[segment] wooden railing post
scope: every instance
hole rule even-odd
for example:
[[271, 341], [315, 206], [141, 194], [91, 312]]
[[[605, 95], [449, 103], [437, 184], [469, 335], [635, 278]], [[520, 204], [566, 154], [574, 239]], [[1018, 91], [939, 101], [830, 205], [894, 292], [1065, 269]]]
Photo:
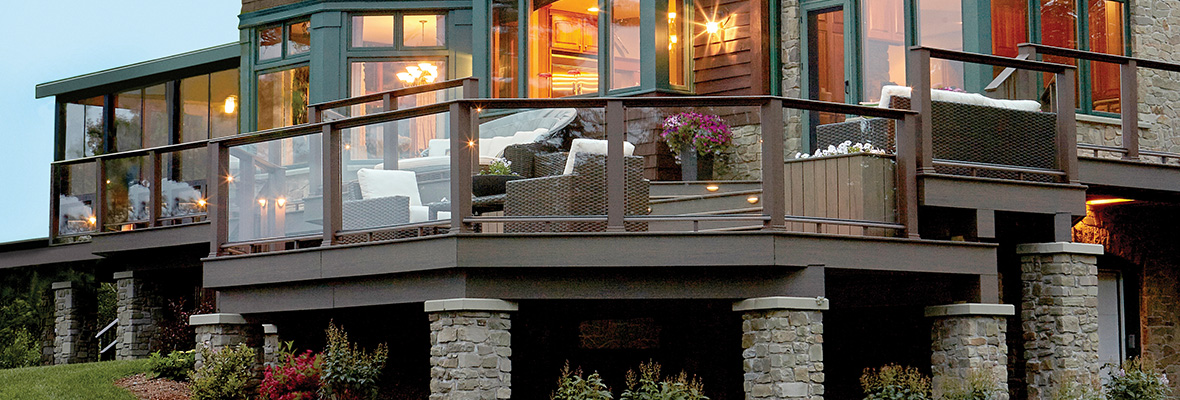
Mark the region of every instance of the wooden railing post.
[[451, 210], [452, 214], [451, 231], [458, 233], [472, 232], [472, 226], [464, 221], [472, 215], [472, 177], [478, 153], [478, 136], [474, 117], [470, 103], [456, 102], [450, 105], [450, 114], [451, 136], [450, 140], [451, 174]]
[[207, 217], [210, 221], [212, 236], [210, 244], [210, 258], [220, 255], [222, 246], [228, 242], [229, 220], [229, 186], [230, 182], [229, 161], [229, 149], [218, 142], [210, 142], [208, 146], [208, 176], [206, 210]]
[[[388, 170], [395, 170], [399, 169], [400, 136], [398, 130], [398, 121], [390, 121], [383, 124], [383, 169]], [[383, 111], [389, 111], [396, 110], [398, 106], [397, 97], [393, 96], [389, 93], [385, 93], [382, 98]]]
[[105, 208], [105, 201], [107, 194], [106, 174], [105, 159], [100, 157], [95, 159], [96, 167], [96, 186], [95, 198], [93, 204], [93, 211], [95, 219], [95, 233], [100, 233], [104, 230]]
[[1064, 179], [1065, 183], [1078, 183], [1077, 169], [1076, 126], [1075, 104], [1076, 92], [1073, 83], [1075, 78], [1076, 70], [1072, 68], [1067, 68], [1056, 74], [1057, 119], [1056, 124], [1057, 131], [1056, 140], [1056, 160], [1057, 168], [1065, 172]]
[[762, 155], [762, 214], [769, 219], [764, 222], [763, 230], [781, 231], [786, 229], [786, 203], [784, 153], [784, 135], [785, 127], [783, 101], [778, 98], [771, 98], [761, 105], [760, 116], [762, 139], [761, 147]]
[[339, 130], [334, 129], [331, 124], [325, 124], [321, 134], [322, 147], [321, 162], [321, 170], [323, 186], [323, 203], [322, 208], [323, 238], [321, 246], [330, 246], [337, 243], [336, 233], [342, 229], [342, 178], [341, 173], [342, 147], [342, 138]]
[[624, 146], [625, 136], [625, 108], [620, 100], [607, 101], [605, 110], [606, 128], [608, 145], [606, 165], [607, 195], [607, 224], [606, 231], [611, 232], [625, 232], [624, 222], [625, 200]]
[[60, 199], [61, 177], [67, 174], [57, 172], [63, 169], [69, 170], [69, 165], [50, 164], [50, 172], [51, 182], [49, 196], [50, 203], [49, 206], [49, 237], [51, 245], [60, 234], [59, 230], [60, 216]]
[[1120, 102], [1123, 143], [1126, 153], [1123, 158], [1127, 160], [1139, 160], [1140, 149], [1139, 144], [1138, 115], [1138, 89], [1137, 70], [1138, 64], [1136, 60], [1129, 60], [1120, 65]]
[[911, 109], [919, 114], [915, 124], [916, 140], [913, 144], [916, 148], [917, 172], [922, 173], [931, 173], [935, 172], [933, 165], [932, 144], [932, 115], [930, 65], [931, 56], [929, 50], [922, 48], [911, 48], [907, 62], [907, 79], [911, 88]]
[[895, 172], [896, 176], [896, 193], [898, 216], [898, 222], [905, 226], [905, 235], [910, 238], [919, 238], [918, 223], [917, 162], [916, 158], [917, 150], [915, 144], [918, 135], [917, 128], [919, 115], [910, 114], [897, 121], [897, 126], [895, 138], [896, 158]]
[[157, 151], [151, 151], [148, 155], [151, 166], [149, 179], [150, 185], [149, 184], [150, 195], [149, 226], [154, 227], [159, 226], [159, 221], [161, 214], [161, 203], [163, 199], [162, 192], [162, 165], [161, 167], [162, 155]]
[[[1028, 100], [1038, 100], [1038, 95], [1037, 74], [1033, 71], [1026, 69], [1017, 69], [1015, 73], [1017, 75], [1015, 83], [1015, 99]], [[1020, 55], [1026, 56], [1026, 60], [1037, 61], [1038, 57], [1035, 47], [1027, 46], [1020, 46], [1018, 49]]]

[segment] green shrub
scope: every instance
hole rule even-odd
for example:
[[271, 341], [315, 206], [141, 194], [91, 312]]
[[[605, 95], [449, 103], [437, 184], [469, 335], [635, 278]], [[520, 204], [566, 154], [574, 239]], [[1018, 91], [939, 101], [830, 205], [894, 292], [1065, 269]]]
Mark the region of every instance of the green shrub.
[[989, 400], [1002, 391], [999, 379], [991, 373], [985, 370], [977, 369], [973, 369], [969, 372], [966, 380], [955, 379], [946, 381], [943, 390], [942, 400]]
[[479, 175], [517, 175], [510, 169], [511, 161], [504, 158], [495, 158], [492, 162], [479, 172]]
[[581, 369], [570, 371], [568, 360], [561, 371], [561, 375], [558, 380], [558, 386], [555, 392], [551, 393], [551, 400], [611, 400], [613, 397], [608, 387], [604, 384], [600, 375], [596, 371], [583, 379]]
[[161, 378], [177, 381], [185, 381], [193, 371], [195, 362], [195, 350], [187, 351], [172, 351], [166, 356], [162, 356], [159, 351], [153, 352], [150, 357], [148, 378], [152, 379]]
[[243, 344], [215, 352], [205, 348], [201, 348], [202, 366], [193, 373], [191, 389], [192, 393], [191, 400], [231, 400], [248, 399], [251, 381], [254, 377], [253, 367], [256, 361], [256, 351]]
[[109, 282], [104, 282], [99, 284], [96, 293], [97, 318], [100, 328], [111, 322], [118, 317], [117, 292], [117, 285]]
[[41, 358], [41, 347], [39, 342], [28, 331], [18, 328], [12, 330], [12, 334], [6, 336], [12, 338], [8, 341], [0, 344], [0, 369], [29, 367], [39, 365]]
[[1169, 381], [1166, 375], [1156, 370], [1154, 363], [1138, 358], [1128, 359], [1118, 370], [1113, 370], [1108, 381], [1105, 386], [1107, 400], [1161, 400], [1167, 398], [1170, 392]]
[[686, 373], [682, 371], [679, 375], [672, 377], [665, 377], [661, 379], [660, 373], [661, 365], [651, 361], [640, 364], [638, 374], [633, 370], [629, 370], [626, 375], [627, 390], [620, 395], [620, 400], [709, 400], [703, 393], [703, 383], [695, 377], [689, 379]]
[[386, 344], [382, 343], [370, 354], [357, 344], [348, 342], [347, 332], [330, 322], [326, 332], [327, 344], [321, 356], [323, 394], [339, 400], [364, 399], [372, 399], [376, 397], [378, 387], [377, 382], [383, 371], [388, 353]]
[[922, 375], [916, 368], [899, 366], [891, 364], [878, 369], [865, 369], [860, 379], [861, 386], [865, 394], [865, 400], [930, 400], [930, 379]]

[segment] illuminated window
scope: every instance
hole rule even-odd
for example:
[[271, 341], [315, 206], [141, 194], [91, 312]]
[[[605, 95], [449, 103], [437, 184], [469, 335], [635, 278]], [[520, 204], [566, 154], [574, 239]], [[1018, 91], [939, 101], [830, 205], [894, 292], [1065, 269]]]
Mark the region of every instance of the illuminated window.
[[392, 47], [394, 44], [394, 20], [393, 16], [356, 16], [352, 17], [352, 47]]
[[294, 68], [258, 75], [258, 95], [257, 130], [263, 130], [307, 123], [307, 114], [309, 78], [309, 70], [307, 66]]
[[257, 29], [258, 36], [257, 61], [269, 61], [307, 54], [310, 50], [311, 46], [310, 24], [307, 20], [278, 26]]
[[403, 45], [407, 47], [440, 47], [445, 46], [445, 32], [446, 30], [445, 17], [441, 15], [404, 15], [402, 19]]

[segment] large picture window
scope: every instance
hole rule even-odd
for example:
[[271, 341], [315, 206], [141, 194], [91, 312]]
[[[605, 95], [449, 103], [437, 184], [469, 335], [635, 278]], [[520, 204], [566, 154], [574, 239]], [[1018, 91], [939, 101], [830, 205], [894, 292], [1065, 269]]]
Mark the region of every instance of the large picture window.
[[309, 79], [309, 70], [308, 66], [303, 66], [274, 72], [264, 73], [258, 76], [258, 99], [257, 130], [262, 130], [283, 127], [300, 124], [307, 122], [307, 114]]

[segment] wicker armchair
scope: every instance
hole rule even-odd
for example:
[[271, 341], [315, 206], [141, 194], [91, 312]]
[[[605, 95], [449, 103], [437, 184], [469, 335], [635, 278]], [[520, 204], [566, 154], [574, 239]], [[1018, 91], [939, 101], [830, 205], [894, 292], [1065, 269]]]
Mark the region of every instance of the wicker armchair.
[[[508, 181], [504, 210], [506, 216], [558, 216], [605, 215], [607, 206], [606, 155], [578, 154], [573, 173], [566, 175], [558, 175]], [[649, 182], [642, 178], [642, 157], [626, 156], [625, 161], [625, 215], [648, 215]], [[576, 232], [605, 231], [605, 222], [514, 222], [505, 224], [505, 232]], [[625, 224], [626, 231], [647, 231], [647, 223], [629, 222]]]
[[558, 147], [542, 142], [508, 145], [504, 150], [504, 158], [511, 162], [510, 167], [515, 174], [528, 178], [557, 175], [562, 174], [566, 161], [566, 156]]
[[366, 199], [362, 199], [359, 182], [354, 180], [344, 184], [342, 192], [342, 230], [362, 230], [408, 223], [410, 219], [410, 202], [408, 196], [395, 196]]

